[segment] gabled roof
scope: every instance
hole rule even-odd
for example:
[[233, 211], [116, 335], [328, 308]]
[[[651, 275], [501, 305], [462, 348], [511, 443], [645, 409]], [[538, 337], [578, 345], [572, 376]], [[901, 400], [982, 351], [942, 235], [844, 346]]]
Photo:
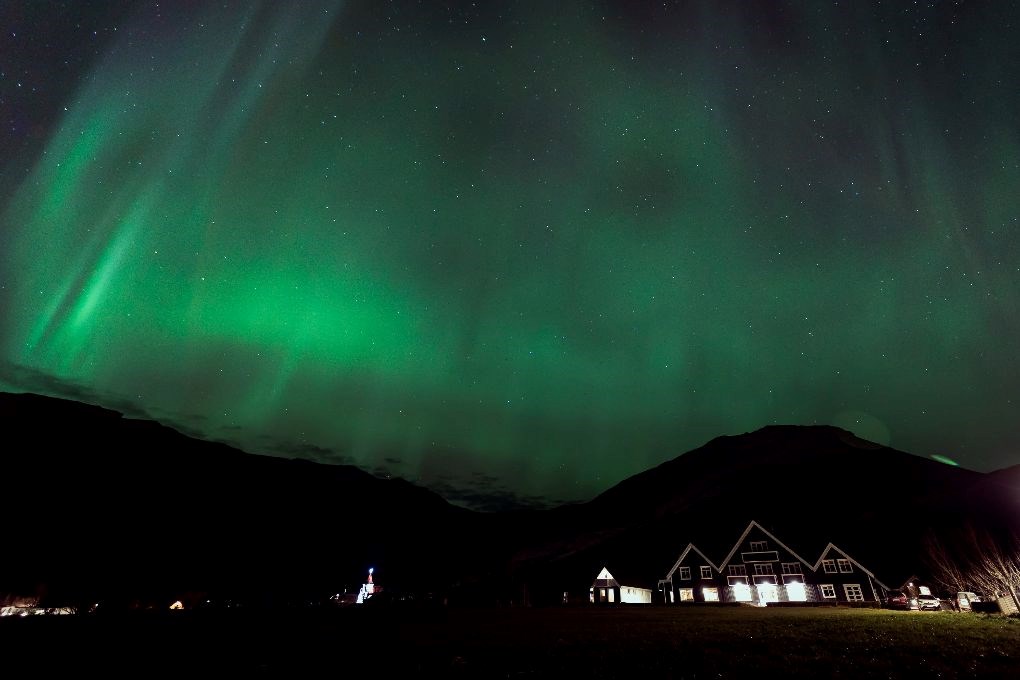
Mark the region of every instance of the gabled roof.
[[865, 573], [884, 589], [889, 590], [891, 589], [883, 583], [869, 570], [862, 565], [843, 550], [831, 542], [829, 542], [823, 551], [818, 560], [812, 568], [813, 571], [817, 571], [823, 561], [831, 550], [835, 549], [847, 559], [859, 568], [863, 572]]
[[597, 584], [601, 581], [606, 583], [620, 585], [619, 583], [608, 570], [606, 567], [603, 567], [596, 577], [594, 583]]
[[690, 552], [693, 551], [703, 558], [710, 566], [714, 568], [716, 572], [720, 572], [722, 570], [700, 550], [692, 543], [688, 543], [688, 544], [666, 576], [664, 580], [670, 580], [675, 572], [679, 567]]
[[777, 544], [782, 547], [806, 566], [813, 570], [817, 569], [806, 560], [754, 520], [752, 520], [734, 545], [730, 552], [722, 562], [718, 568], [719, 571], [726, 567], [736, 552], [753, 528], [757, 528]]
[[[603, 566], [598, 576], [594, 577], [596, 585], [600, 581], [605, 581], [610, 584], [614, 583], [620, 587], [645, 588], [650, 590], [654, 588], [654, 582], [650, 582], [648, 578], [635, 573], [631, 570], [627, 570], [625, 565], [621, 565], [616, 562], [610, 562]], [[614, 572], [609, 572], [609, 564], [612, 564]]]

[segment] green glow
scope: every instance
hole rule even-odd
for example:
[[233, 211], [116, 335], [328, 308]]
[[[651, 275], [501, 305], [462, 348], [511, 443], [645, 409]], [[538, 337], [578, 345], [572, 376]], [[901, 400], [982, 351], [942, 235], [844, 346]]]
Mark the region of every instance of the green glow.
[[940, 463], [952, 466], [959, 466], [959, 463], [947, 457], [935, 454], [930, 457]]
[[0, 254], [5, 319], [0, 327], [1, 380], [32, 389], [30, 374], [137, 404], [150, 412], [253, 450], [318, 456], [315, 447], [430, 484], [495, 484], [524, 495], [579, 499], [714, 437], [777, 423], [831, 423], [897, 449], [958, 451], [962, 464], [983, 469], [1009, 464], [1016, 445], [1020, 270], [1018, 93], [1005, 67], [1012, 40], [1004, 22], [967, 7], [952, 25], [952, 54], [942, 63], [926, 43], [897, 37], [918, 17], [880, 8], [870, 12], [792, 5], [775, 34], [763, 33], [755, 8], [673, 8], [638, 31], [614, 11], [537, 4], [455, 21], [409, 6], [392, 15], [369, 3], [263, 3], [166, 15], [153, 30], [152, 7], [142, 5], [58, 107], [67, 107], [1, 218], [6, 247]]

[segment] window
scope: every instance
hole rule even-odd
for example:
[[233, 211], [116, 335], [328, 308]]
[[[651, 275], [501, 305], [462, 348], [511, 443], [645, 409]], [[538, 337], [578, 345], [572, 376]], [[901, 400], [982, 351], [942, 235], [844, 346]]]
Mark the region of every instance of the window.
[[736, 584], [731, 587], [734, 597], [737, 602], [751, 602], [753, 598], [750, 586], [746, 584]]
[[680, 588], [679, 591], [679, 598], [681, 602], [688, 602], [694, 600], [693, 589], [691, 588]]
[[757, 575], [770, 575], [774, 573], [773, 569], [773, 565], [770, 563], [754, 563], [754, 573]]
[[824, 573], [831, 574], [837, 573], [835, 563], [835, 561], [830, 559], [831, 560], [823, 560], [822, 564], [823, 566]]
[[835, 593], [834, 585], [830, 584], [823, 584], [819, 586], [821, 591], [822, 597], [826, 599], [835, 599], [836, 596]]
[[782, 563], [782, 574], [802, 574], [800, 563]]
[[712, 577], [711, 570], [710, 566], [701, 566], [700, 569], [701, 579], [709, 579]]
[[792, 583], [786, 585], [786, 588], [788, 601], [795, 602], [805, 602], [807, 599], [805, 586], [801, 583]]
[[752, 552], [762, 552], [768, 550], [767, 541], [753, 541], [750, 543]]
[[852, 573], [852, 567], [850, 561], [847, 559], [838, 559], [837, 561], [840, 574], [841, 573]]
[[718, 602], [719, 600], [718, 589], [713, 587], [704, 587], [703, 590], [704, 600], [707, 602]]
[[746, 567], [743, 565], [729, 565], [729, 576], [746, 576]]
[[691, 580], [691, 571], [690, 567], [682, 566], [680, 568], [680, 580]]
[[846, 595], [848, 601], [855, 602], [864, 600], [864, 596], [860, 584], [845, 584], [844, 588]]

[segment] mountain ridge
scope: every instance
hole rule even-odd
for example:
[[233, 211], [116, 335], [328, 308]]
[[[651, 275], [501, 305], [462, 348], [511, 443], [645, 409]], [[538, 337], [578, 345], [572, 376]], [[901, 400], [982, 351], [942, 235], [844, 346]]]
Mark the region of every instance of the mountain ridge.
[[[435, 493], [402, 479], [382, 479], [356, 467], [247, 453], [226, 444], [193, 438], [159, 423], [91, 405], [37, 395], [0, 393], [0, 414], [10, 446], [0, 458], [0, 477], [18, 481], [30, 512], [6, 513], [0, 527], [14, 543], [36, 547], [18, 553], [7, 576], [12, 588], [43, 580], [59, 591], [89, 594], [150, 589], [231, 590], [269, 599], [298, 591], [338, 590], [357, 583], [369, 566], [404, 587], [460, 591], [479, 602], [555, 601], [562, 582], [591, 577], [608, 562], [654, 583], [690, 541], [715, 561], [752, 519], [810, 558], [832, 541], [892, 581], [921, 569], [924, 535], [970, 522], [1019, 533], [1020, 494], [1014, 484], [1020, 465], [991, 473], [966, 470], [870, 442], [833, 426], [769, 426], [753, 432], [722, 436], [616, 484], [589, 501], [542, 510], [478, 513], [453, 505]], [[54, 550], [64, 555], [60, 561], [46, 558]]]

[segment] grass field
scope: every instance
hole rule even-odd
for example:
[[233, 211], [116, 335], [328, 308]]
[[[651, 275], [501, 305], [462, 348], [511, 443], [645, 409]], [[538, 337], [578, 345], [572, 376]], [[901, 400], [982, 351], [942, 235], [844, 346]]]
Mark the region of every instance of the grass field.
[[655, 607], [413, 611], [367, 607], [329, 612], [295, 612], [287, 614], [191, 614], [105, 619], [54, 617], [2, 622], [0, 640], [11, 658], [41, 661], [40, 669], [56, 670], [55, 659], [68, 671], [130, 671], [140, 674], [215, 671], [232, 675], [303, 676], [324, 671], [336, 677], [438, 677], [725, 678], [729, 677], [836, 678], [1020, 678], [1020, 619], [945, 612], [931, 613], [854, 609], [659, 608]]

